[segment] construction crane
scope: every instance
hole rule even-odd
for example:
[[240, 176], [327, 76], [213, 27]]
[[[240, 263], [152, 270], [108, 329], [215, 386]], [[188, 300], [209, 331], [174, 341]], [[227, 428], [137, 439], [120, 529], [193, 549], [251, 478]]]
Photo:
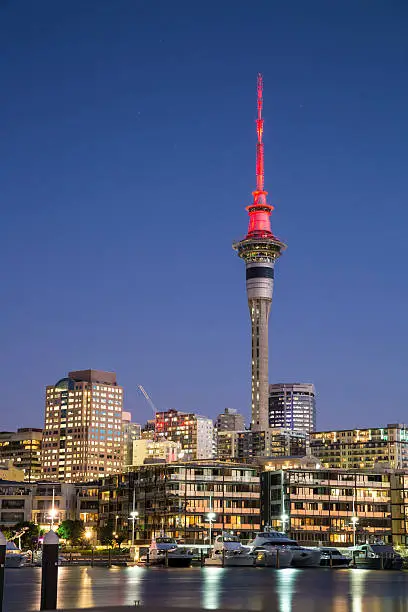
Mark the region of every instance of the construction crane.
[[154, 414], [156, 414], [157, 410], [157, 409], [150, 397], [142, 385], [138, 385], [138, 388], [141, 392], [152, 409]]

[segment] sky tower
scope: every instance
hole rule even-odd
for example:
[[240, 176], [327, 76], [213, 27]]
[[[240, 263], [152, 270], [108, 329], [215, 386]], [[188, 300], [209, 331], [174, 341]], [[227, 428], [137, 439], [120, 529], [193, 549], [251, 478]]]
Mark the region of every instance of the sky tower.
[[233, 248], [238, 252], [238, 256], [244, 260], [246, 265], [246, 284], [252, 331], [252, 395], [251, 400], [252, 412], [251, 431], [265, 431], [269, 428], [268, 405], [268, 326], [273, 290], [275, 261], [287, 246], [274, 236], [271, 230], [270, 218], [273, 207], [267, 203], [267, 192], [264, 188], [264, 157], [262, 108], [263, 104], [263, 82], [262, 75], [258, 73], [257, 88], [257, 103], [258, 111], [256, 123], [257, 138], [256, 159], [256, 189], [253, 193], [253, 201], [246, 209], [249, 215], [249, 223], [247, 235], [240, 241], [233, 244]]

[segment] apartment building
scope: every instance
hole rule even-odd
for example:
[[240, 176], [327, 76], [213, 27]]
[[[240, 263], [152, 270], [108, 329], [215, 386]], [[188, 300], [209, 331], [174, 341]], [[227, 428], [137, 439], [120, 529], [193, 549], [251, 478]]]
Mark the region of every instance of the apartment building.
[[386, 466], [396, 469], [408, 469], [408, 427], [403, 424], [389, 424], [385, 427], [315, 432], [310, 435], [310, 451], [321, 463], [325, 467], [344, 469], [373, 469], [377, 466]]
[[136, 529], [136, 539], [148, 540], [162, 532], [190, 543], [209, 543], [209, 529], [210, 513], [215, 513], [212, 522], [212, 532], [215, 536], [225, 530], [232, 531], [244, 539], [250, 538], [253, 532], [259, 529], [259, 509], [260, 495], [259, 472], [254, 466], [213, 461], [196, 461], [143, 466], [124, 475], [113, 476], [102, 480], [100, 495], [100, 526], [110, 525], [115, 530], [131, 530], [129, 514], [133, 507], [133, 494], [135, 501], [135, 509], [138, 513]]
[[12, 460], [15, 466], [24, 472], [24, 480], [29, 483], [41, 479], [41, 456], [42, 434], [43, 430], [38, 428], [20, 428], [15, 432], [0, 432], [0, 462]]
[[251, 460], [251, 458], [262, 457], [303, 456], [307, 454], [308, 448], [308, 435], [303, 432], [284, 429], [271, 429], [264, 431], [245, 431], [236, 433], [235, 451], [237, 460]]
[[211, 419], [192, 413], [186, 413], [174, 410], [170, 410], [166, 412], [157, 412], [155, 419], [155, 438], [157, 441], [170, 440], [181, 444], [183, 455], [183, 459], [188, 460], [206, 459], [213, 458], [215, 454], [215, 436], [213, 423]]
[[407, 493], [408, 475], [399, 474], [394, 471], [342, 470], [311, 467], [266, 471], [261, 474], [261, 513], [263, 526], [268, 525], [287, 532], [302, 545], [322, 545], [353, 546], [354, 534], [357, 543], [374, 542], [379, 540], [399, 544], [407, 542], [408, 499]]

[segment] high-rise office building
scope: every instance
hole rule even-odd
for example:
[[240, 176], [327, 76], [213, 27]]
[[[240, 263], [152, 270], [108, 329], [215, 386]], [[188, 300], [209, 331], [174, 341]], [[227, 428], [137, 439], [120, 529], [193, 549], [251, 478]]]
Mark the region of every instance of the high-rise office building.
[[24, 480], [27, 482], [34, 482], [41, 478], [41, 456], [42, 434], [42, 429], [36, 428], [20, 428], [15, 432], [0, 432], [0, 461], [13, 460], [15, 467], [24, 471]]
[[219, 414], [215, 422], [215, 426], [218, 433], [222, 431], [241, 431], [245, 429], [245, 423], [244, 418], [236, 409], [230, 408], [225, 408], [223, 413]]
[[310, 448], [311, 454], [318, 458], [324, 467], [350, 469], [374, 469], [380, 465], [398, 469], [408, 470], [408, 426], [401, 424], [389, 424], [384, 428], [371, 428], [317, 432], [310, 434]]
[[274, 207], [267, 203], [267, 193], [264, 188], [264, 157], [262, 109], [263, 101], [263, 89], [262, 76], [258, 74], [258, 114], [256, 122], [257, 131], [256, 178], [256, 188], [253, 194], [253, 202], [247, 208], [249, 216], [249, 225], [247, 235], [241, 240], [234, 243], [233, 247], [246, 264], [246, 286], [252, 330], [252, 394], [251, 407], [252, 413], [251, 430], [256, 431], [265, 431], [269, 428], [268, 409], [268, 325], [271, 306], [274, 281], [274, 268], [275, 262], [286, 247], [271, 231], [270, 216]]
[[297, 431], [302, 431], [309, 433], [315, 431], [316, 425], [316, 412], [315, 389], [313, 384], [305, 383], [280, 383], [269, 385], [269, 425], [274, 428], [279, 427], [287, 428]]
[[42, 448], [42, 464], [43, 480], [58, 480], [66, 482], [82, 482], [89, 481], [108, 474], [119, 472], [123, 465], [122, 413], [123, 401], [123, 390], [117, 383], [115, 373], [94, 370], [72, 371], [67, 376], [55, 384], [47, 387], [46, 392], [45, 418]]
[[155, 429], [155, 439], [159, 441], [167, 439], [176, 442], [180, 442], [183, 453], [183, 459], [191, 460], [213, 458], [215, 453], [215, 436], [213, 423], [211, 419], [192, 413], [186, 413], [175, 410], [169, 410], [168, 412], [156, 412]]

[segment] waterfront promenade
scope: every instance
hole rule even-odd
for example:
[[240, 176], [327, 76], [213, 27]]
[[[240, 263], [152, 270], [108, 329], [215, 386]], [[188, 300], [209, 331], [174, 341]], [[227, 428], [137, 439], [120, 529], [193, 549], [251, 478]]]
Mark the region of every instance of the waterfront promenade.
[[[408, 612], [408, 572], [401, 572], [360, 570], [300, 569], [291, 568], [278, 570], [268, 568], [202, 568], [176, 569], [129, 567], [125, 568], [77, 567], [61, 567], [59, 571], [58, 609], [64, 611], [85, 609], [103, 612], [124, 612], [139, 606], [162, 612], [163, 608], [179, 608], [184, 612], [202, 610], [244, 610], [252, 612]], [[4, 612], [29, 612], [39, 610], [41, 572], [40, 568], [24, 568], [6, 571], [6, 585], [4, 605]]]

